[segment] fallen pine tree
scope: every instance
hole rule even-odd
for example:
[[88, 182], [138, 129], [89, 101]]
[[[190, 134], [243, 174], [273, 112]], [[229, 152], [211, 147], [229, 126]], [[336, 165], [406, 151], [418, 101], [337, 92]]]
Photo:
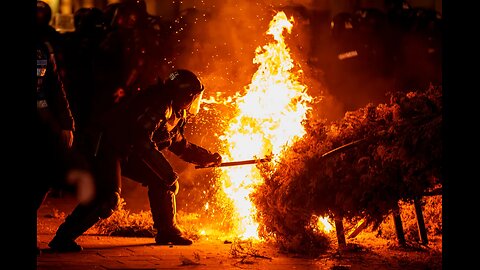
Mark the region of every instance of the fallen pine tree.
[[[330, 123], [320, 120], [310, 120], [305, 123], [307, 133], [304, 137], [282, 153], [281, 160], [276, 165], [270, 164], [259, 165], [265, 182], [252, 194], [258, 210], [258, 216], [261, 226], [261, 236], [275, 240], [282, 249], [293, 252], [306, 253], [318, 252], [328, 246], [328, 238], [312, 222], [312, 216], [341, 217], [353, 223], [363, 218], [374, 227], [379, 226], [400, 200], [408, 201], [422, 196], [425, 190], [441, 184], [442, 138], [441, 134], [442, 112], [442, 90], [438, 87], [432, 87], [424, 91], [405, 93], [400, 92], [392, 93], [389, 103], [375, 106], [370, 104], [363, 108], [345, 114], [343, 119]], [[326, 155], [331, 150], [355, 141], [351, 147]]]

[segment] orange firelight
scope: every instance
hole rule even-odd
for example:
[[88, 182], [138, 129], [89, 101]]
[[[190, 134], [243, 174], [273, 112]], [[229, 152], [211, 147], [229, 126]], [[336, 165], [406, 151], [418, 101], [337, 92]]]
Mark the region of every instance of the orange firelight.
[[[303, 71], [298, 68], [292, 71], [295, 66], [283, 36], [283, 32], [291, 33], [294, 21], [293, 16], [289, 19], [284, 12], [278, 12], [272, 20], [266, 34], [273, 36], [273, 41], [256, 49], [256, 55], [252, 62], [259, 65], [257, 71], [253, 74], [251, 83], [245, 87], [246, 94], [236, 99], [236, 116], [231, 119], [226, 130], [220, 138], [225, 142], [226, 148], [222, 154], [225, 161], [231, 161], [258, 158], [273, 154], [273, 163], [278, 162], [278, 154], [284, 149], [303, 136], [305, 132], [302, 121], [306, 119], [307, 113], [310, 109], [309, 104], [313, 99], [306, 93], [307, 87], [298, 80]], [[220, 183], [223, 191], [233, 204], [235, 212], [233, 219], [235, 228], [232, 233], [241, 239], [259, 239], [257, 230], [259, 225], [255, 220], [256, 208], [249, 196], [263, 180], [256, 166], [221, 167]]]

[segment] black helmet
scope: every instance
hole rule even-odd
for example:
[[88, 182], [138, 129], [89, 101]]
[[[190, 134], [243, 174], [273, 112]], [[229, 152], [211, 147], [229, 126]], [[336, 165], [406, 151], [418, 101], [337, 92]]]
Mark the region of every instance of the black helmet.
[[[189, 109], [192, 107], [197, 107], [200, 105], [198, 104], [193, 105], [197, 99], [199, 103], [200, 102], [204, 87], [200, 80], [193, 72], [186, 70], [182, 69], [178, 69], [169, 74], [168, 78], [165, 80], [164, 84], [171, 95], [174, 107], [181, 109]], [[197, 108], [193, 108], [194, 110], [190, 112], [194, 114], [194, 111], [199, 109]]]
[[82, 24], [84, 19], [88, 16], [89, 10], [89, 8], [79, 8], [74, 14], [74, 25], [76, 30], [79, 30], [77, 29], [81, 28], [81, 24]]
[[102, 31], [105, 29], [104, 14], [100, 9], [96, 8], [81, 8], [75, 12], [74, 17], [74, 22], [75, 30], [79, 32], [87, 32], [91, 33], [97, 31]]
[[46, 2], [42, 1], [37, 1], [36, 20], [36, 24], [37, 22], [38, 26], [47, 26], [49, 23], [51, 19], [52, 15], [52, 11], [50, 7]]

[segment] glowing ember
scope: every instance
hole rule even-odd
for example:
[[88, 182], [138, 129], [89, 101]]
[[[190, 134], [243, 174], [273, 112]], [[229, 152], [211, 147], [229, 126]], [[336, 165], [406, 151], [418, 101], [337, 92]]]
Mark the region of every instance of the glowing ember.
[[[236, 116], [230, 121], [227, 129], [222, 137], [225, 141], [226, 148], [223, 154], [225, 161], [243, 160], [262, 157], [272, 154], [279, 154], [283, 148], [287, 147], [306, 134], [301, 122], [306, 118], [306, 113], [311, 108], [307, 105], [312, 99], [306, 92], [306, 86], [300, 83], [297, 75], [291, 72], [294, 65], [282, 34], [285, 29], [290, 34], [294, 21], [292, 16], [289, 20], [284, 12], [278, 12], [270, 23], [267, 33], [273, 36], [274, 41], [262, 47], [258, 47], [253, 62], [259, 66], [252, 78], [251, 83], [245, 88], [246, 94], [236, 100], [237, 108]], [[222, 168], [220, 180], [224, 191], [233, 202], [235, 213], [234, 221], [236, 228], [233, 233], [241, 239], [249, 238], [258, 239], [258, 224], [255, 220], [256, 209], [249, 197], [253, 190], [262, 183], [262, 179], [256, 166], [239, 166]], [[279, 158], [274, 156], [273, 162], [277, 162]], [[298, 70], [294, 73], [302, 74], [302, 70]]]
[[333, 230], [333, 226], [330, 223], [328, 218], [326, 217], [319, 217], [317, 223], [317, 227], [321, 230], [322, 230], [327, 233], [328, 233]]

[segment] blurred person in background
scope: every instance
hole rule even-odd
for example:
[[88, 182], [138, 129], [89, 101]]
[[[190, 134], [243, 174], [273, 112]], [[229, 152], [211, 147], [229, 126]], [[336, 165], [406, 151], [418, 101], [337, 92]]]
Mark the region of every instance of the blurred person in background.
[[92, 114], [96, 118], [113, 108], [124, 100], [128, 99], [155, 82], [156, 78], [156, 74], [152, 67], [152, 54], [148, 45], [148, 39], [153, 38], [146, 28], [147, 18], [146, 7], [144, 1], [138, 0], [129, 0], [122, 2], [117, 6], [111, 7], [106, 17], [113, 16], [106, 36], [99, 46], [98, 54], [95, 57], [95, 94]]
[[74, 13], [74, 21], [75, 31], [63, 34], [64, 42], [65, 83], [71, 108], [76, 120], [76, 133], [81, 133], [88, 124], [91, 119], [91, 109], [94, 104], [95, 85], [94, 76], [95, 69], [94, 64], [95, 56], [98, 54], [99, 46], [105, 37], [106, 33], [106, 25], [103, 12], [97, 8], [81, 8]]

